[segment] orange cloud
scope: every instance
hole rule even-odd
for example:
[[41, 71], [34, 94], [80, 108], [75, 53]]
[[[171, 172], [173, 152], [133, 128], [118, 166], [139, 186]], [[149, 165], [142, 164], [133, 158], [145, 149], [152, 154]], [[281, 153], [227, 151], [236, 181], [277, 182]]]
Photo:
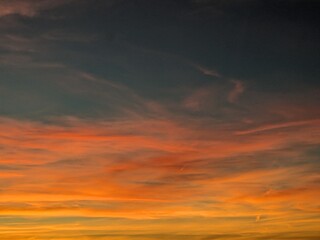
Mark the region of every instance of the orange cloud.
[[[319, 186], [315, 169], [317, 165], [308, 155], [308, 150], [319, 143], [318, 121], [301, 121], [285, 124], [270, 124], [239, 134], [244, 129], [231, 128], [227, 125], [203, 126], [196, 121], [191, 121], [165, 118], [161, 119], [143, 118], [133, 118], [108, 120], [85, 120], [70, 118], [50, 119], [50, 123], [4, 118], [0, 118], [0, 173], [1, 184], [0, 215], [25, 216], [29, 219], [40, 215], [45, 217], [78, 216], [89, 218], [100, 217], [104, 218], [109, 217], [129, 219], [154, 219], [160, 221], [165, 218], [176, 218], [181, 219], [204, 218], [208, 221], [203, 226], [202, 234], [208, 234], [215, 224], [227, 231], [244, 233], [254, 223], [272, 228], [277, 231], [286, 224], [294, 225], [308, 218], [315, 227], [315, 220], [308, 214], [317, 212], [317, 202]], [[228, 221], [208, 220], [218, 216], [224, 218], [238, 217], [237, 224]], [[302, 215], [306, 218], [292, 222], [281, 218], [288, 214], [297, 219]], [[120, 224], [111, 228], [101, 227], [102, 231], [124, 227]], [[190, 220], [190, 227], [194, 230], [197, 225], [194, 220]], [[167, 229], [183, 229], [182, 224], [178, 225]], [[81, 229], [91, 229], [84, 224]], [[155, 233], [158, 228], [152, 228]]]
[[313, 119], [315, 120], [310, 120], [298, 121], [281, 123], [275, 124], [271, 124], [248, 130], [240, 131], [236, 133], [240, 135], [247, 134], [258, 133], [262, 131], [266, 131], [275, 130], [283, 128], [297, 127], [307, 125], [313, 125], [317, 128], [320, 124], [320, 120], [318, 119]]

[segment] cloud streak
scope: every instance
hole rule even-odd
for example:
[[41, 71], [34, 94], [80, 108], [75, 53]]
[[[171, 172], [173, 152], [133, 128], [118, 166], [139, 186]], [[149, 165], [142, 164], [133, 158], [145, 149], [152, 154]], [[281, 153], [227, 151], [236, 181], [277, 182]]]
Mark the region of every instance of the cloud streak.
[[35, 16], [40, 12], [46, 10], [52, 9], [71, 2], [74, 0], [59, 0], [55, 1], [45, 0], [2, 0], [0, 3], [0, 17], [17, 14], [23, 16], [29, 17], [33, 17]]

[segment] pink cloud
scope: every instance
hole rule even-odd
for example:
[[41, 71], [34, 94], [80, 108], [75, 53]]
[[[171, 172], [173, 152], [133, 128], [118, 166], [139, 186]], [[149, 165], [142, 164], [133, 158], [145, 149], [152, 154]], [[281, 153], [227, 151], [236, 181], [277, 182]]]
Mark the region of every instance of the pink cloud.
[[231, 81], [234, 85], [233, 89], [229, 92], [228, 97], [228, 101], [231, 103], [235, 103], [243, 92], [244, 92], [245, 88], [243, 82], [242, 82], [238, 80], [233, 80]]
[[29, 17], [32, 17], [36, 15], [41, 11], [54, 8], [68, 3], [74, 0], [57, 0], [53, 1], [49, 0], [2, 0], [0, 3], [0, 17], [6, 16], [9, 15], [16, 14]]

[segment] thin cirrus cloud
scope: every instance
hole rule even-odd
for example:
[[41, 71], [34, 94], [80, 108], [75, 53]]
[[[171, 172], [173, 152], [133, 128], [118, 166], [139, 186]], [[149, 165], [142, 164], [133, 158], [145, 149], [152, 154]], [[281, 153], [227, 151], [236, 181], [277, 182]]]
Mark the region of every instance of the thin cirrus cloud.
[[55, 1], [45, 0], [2, 0], [0, 3], [0, 17], [2, 17], [10, 15], [15, 15], [15, 14], [24, 16], [29, 17], [33, 17], [37, 15], [40, 11], [52, 9], [65, 4], [72, 2], [74, 0], [59, 0]]
[[199, 70], [202, 74], [212, 77], [221, 77], [221, 75], [218, 71], [211, 69], [205, 67], [197, 64], [192, 64], [195, 68]]

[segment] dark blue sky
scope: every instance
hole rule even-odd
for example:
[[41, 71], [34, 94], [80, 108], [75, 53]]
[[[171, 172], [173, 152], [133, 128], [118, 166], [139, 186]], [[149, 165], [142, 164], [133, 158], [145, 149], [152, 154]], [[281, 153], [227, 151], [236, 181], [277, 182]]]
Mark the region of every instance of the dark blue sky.
[[[20, 90], [37, 97], [39, 102], [57, 105], [52, 114], [77, 114], [83, 112], [101, 108], [99, 102], [77, 99], [84, 97], [66, 95], [58, 89], [55, 82], [44, 83], [43, 79], [54, 78], [65, 78], [67, 73], [82, 71], [126, 85], [141, 95], [151, 100], [162, 101], [162, 97], [169, 101], [176, 101], [183, 96], [183, 91], [214, 84], [228, 85], [228, 79], [238, 79], [247, 85], [249, 90], [265, 94], [303, 94], [310, 97], [310, 93], [319, 87], [319, 21], [319, 3], [315, 1], [213, 1], [207, 0], [191, 1], [146, 1], [142, 0], [132, 1], [84, 1], [58, 1], [54, 4], [49, 1], [25, 1], [24, 5], [14, 9], [21, 1], [15, 1], [11, 4], [12, 12], [5, 9], [1, 12], [1, 57], [2, 85], [14, 92]], [[19, 110], [25, 103], [23, 97], [14, 100], [7, 96], [2, 103], [1, 114], [33, 115]], [[212, 70], [219, 73], [220, 77], [206, 75], [201, 72], [201, 68]], [[8, 108], [8, 100], [12, 104]], [[51, 114], [48, 108], [47, 115]]]

